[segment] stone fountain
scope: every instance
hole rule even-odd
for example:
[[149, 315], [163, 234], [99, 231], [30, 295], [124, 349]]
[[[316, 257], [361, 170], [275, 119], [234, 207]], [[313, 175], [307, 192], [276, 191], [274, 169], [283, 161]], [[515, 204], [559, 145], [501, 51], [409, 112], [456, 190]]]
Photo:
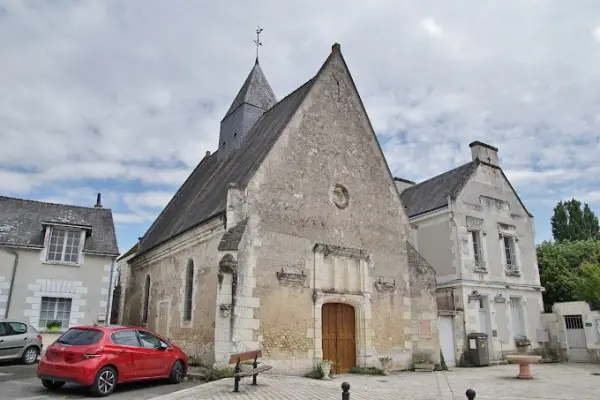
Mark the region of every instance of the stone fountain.
[[518, 364], [520, 368], [518, 376], [515, 378], [520, 379], [533, 379], [533, 376], [531, 375], [530, 366], [531, 364], [538, 363], [542, 357], [537, 355], [525, 355], [519, 354], [521, 355], [507, 355], [506, 358], [507, 360], [512, 362]]

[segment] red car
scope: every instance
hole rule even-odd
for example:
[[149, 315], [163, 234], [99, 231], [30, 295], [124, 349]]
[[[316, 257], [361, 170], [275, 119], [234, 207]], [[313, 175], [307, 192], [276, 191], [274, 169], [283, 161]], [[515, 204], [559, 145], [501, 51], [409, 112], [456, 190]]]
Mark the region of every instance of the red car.
[[67, 382], [74, 383], [89, 387], [92, 394], [98, 397], [108, 396], [114, 391], [117, 384], [134, 381], [156, 379], [167, 379], [172, 383], [179, 383], [184, 379], [188, 366], [187, 356], [180, 348], [153, 332], [144, 328], [125, 326], [79, 326], [68, 330], [55, 342], [49, 346], [38, 364], [37, 375], [45, 387], [51, 390], [58, 390]]

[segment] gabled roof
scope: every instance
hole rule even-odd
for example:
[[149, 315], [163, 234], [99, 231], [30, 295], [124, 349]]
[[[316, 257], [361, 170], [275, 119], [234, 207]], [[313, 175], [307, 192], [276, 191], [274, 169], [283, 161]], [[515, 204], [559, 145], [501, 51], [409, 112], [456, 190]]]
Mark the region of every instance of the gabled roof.
[[136, 253], [139, 247], [139, 242], [136, 242], [136, 244], [132, 246], [129, 250], [117, 258], [117, 261], [119, 261], [127, 257]]
[[313, 78], [280, 101], [263, 115], [249, 132], [240, 147], [228, 157], [221, 160], [217, 157], [218, 151], [204, 158], [180, 188], [143, 237], [138, 253], [136, 257], [165, 242], [207, 221], [220, 215], [225, 211], [228, 187], [232, 184], [244, 187], [261, 164], [312, 86]]
[[401, 198], [404, 205], [407, 216], [411, 218], [427, 212], [433, 211], [448, 205], [448, 196], [455, 197], [459, 194], [463, 187], [477, 167], [478, 162], [470, 162], [454, 169], [410, 187], [404, 190], [401, 194]]
[[109, 255], [115, 255], [119, 254], [111, 209], [99, 207], [85, 207], [70, 205], [49, 203], [37, 201], [0, 196], [0, 245], [34, 247], [42, 248], [44, 244], [44, 231], [43, 226], [47, 224], [58, 224], [76, 226], [91, 229], [91, 236], [86, 239], [84, 250], [87, 253]]
[[260, 108], [264, 111], [268, 110], [277, 103], [277, 101], [273, 91], [266, 78], [257, 60], [255, 64], [225, 115], [223, 120], [240, 106], [245, 103]]

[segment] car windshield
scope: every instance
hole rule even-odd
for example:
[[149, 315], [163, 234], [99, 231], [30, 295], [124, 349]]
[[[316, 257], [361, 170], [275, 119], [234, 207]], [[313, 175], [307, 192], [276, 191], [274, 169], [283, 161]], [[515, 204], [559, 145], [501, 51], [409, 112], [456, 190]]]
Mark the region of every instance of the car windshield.
[[96, 344], [104, 336], [103, 332], [97, 330], [87, 329], [70, 329], [57, 340], [57, 343], [65, 344], [70, 345], [89, 345]]

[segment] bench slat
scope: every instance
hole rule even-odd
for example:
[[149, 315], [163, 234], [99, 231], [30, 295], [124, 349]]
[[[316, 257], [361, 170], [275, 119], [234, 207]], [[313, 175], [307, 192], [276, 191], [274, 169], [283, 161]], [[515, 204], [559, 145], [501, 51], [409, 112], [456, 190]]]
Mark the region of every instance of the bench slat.
[[235, 374], [234, 376], [237, 377], [246, 377], [261, 373], [269, 370], [273, 367], [269, 365], [264, 365], [251, 370], [243, 371]]
[[250, 351], [231, 355], [229, 362], [229, 364], [234, 364], [238, 362], [239, 361], [246, 361], [253, 360], [256, 358], [261, 358], [262, 356], [262, 351], [260, 350], [253, 350], [255, 351]]

